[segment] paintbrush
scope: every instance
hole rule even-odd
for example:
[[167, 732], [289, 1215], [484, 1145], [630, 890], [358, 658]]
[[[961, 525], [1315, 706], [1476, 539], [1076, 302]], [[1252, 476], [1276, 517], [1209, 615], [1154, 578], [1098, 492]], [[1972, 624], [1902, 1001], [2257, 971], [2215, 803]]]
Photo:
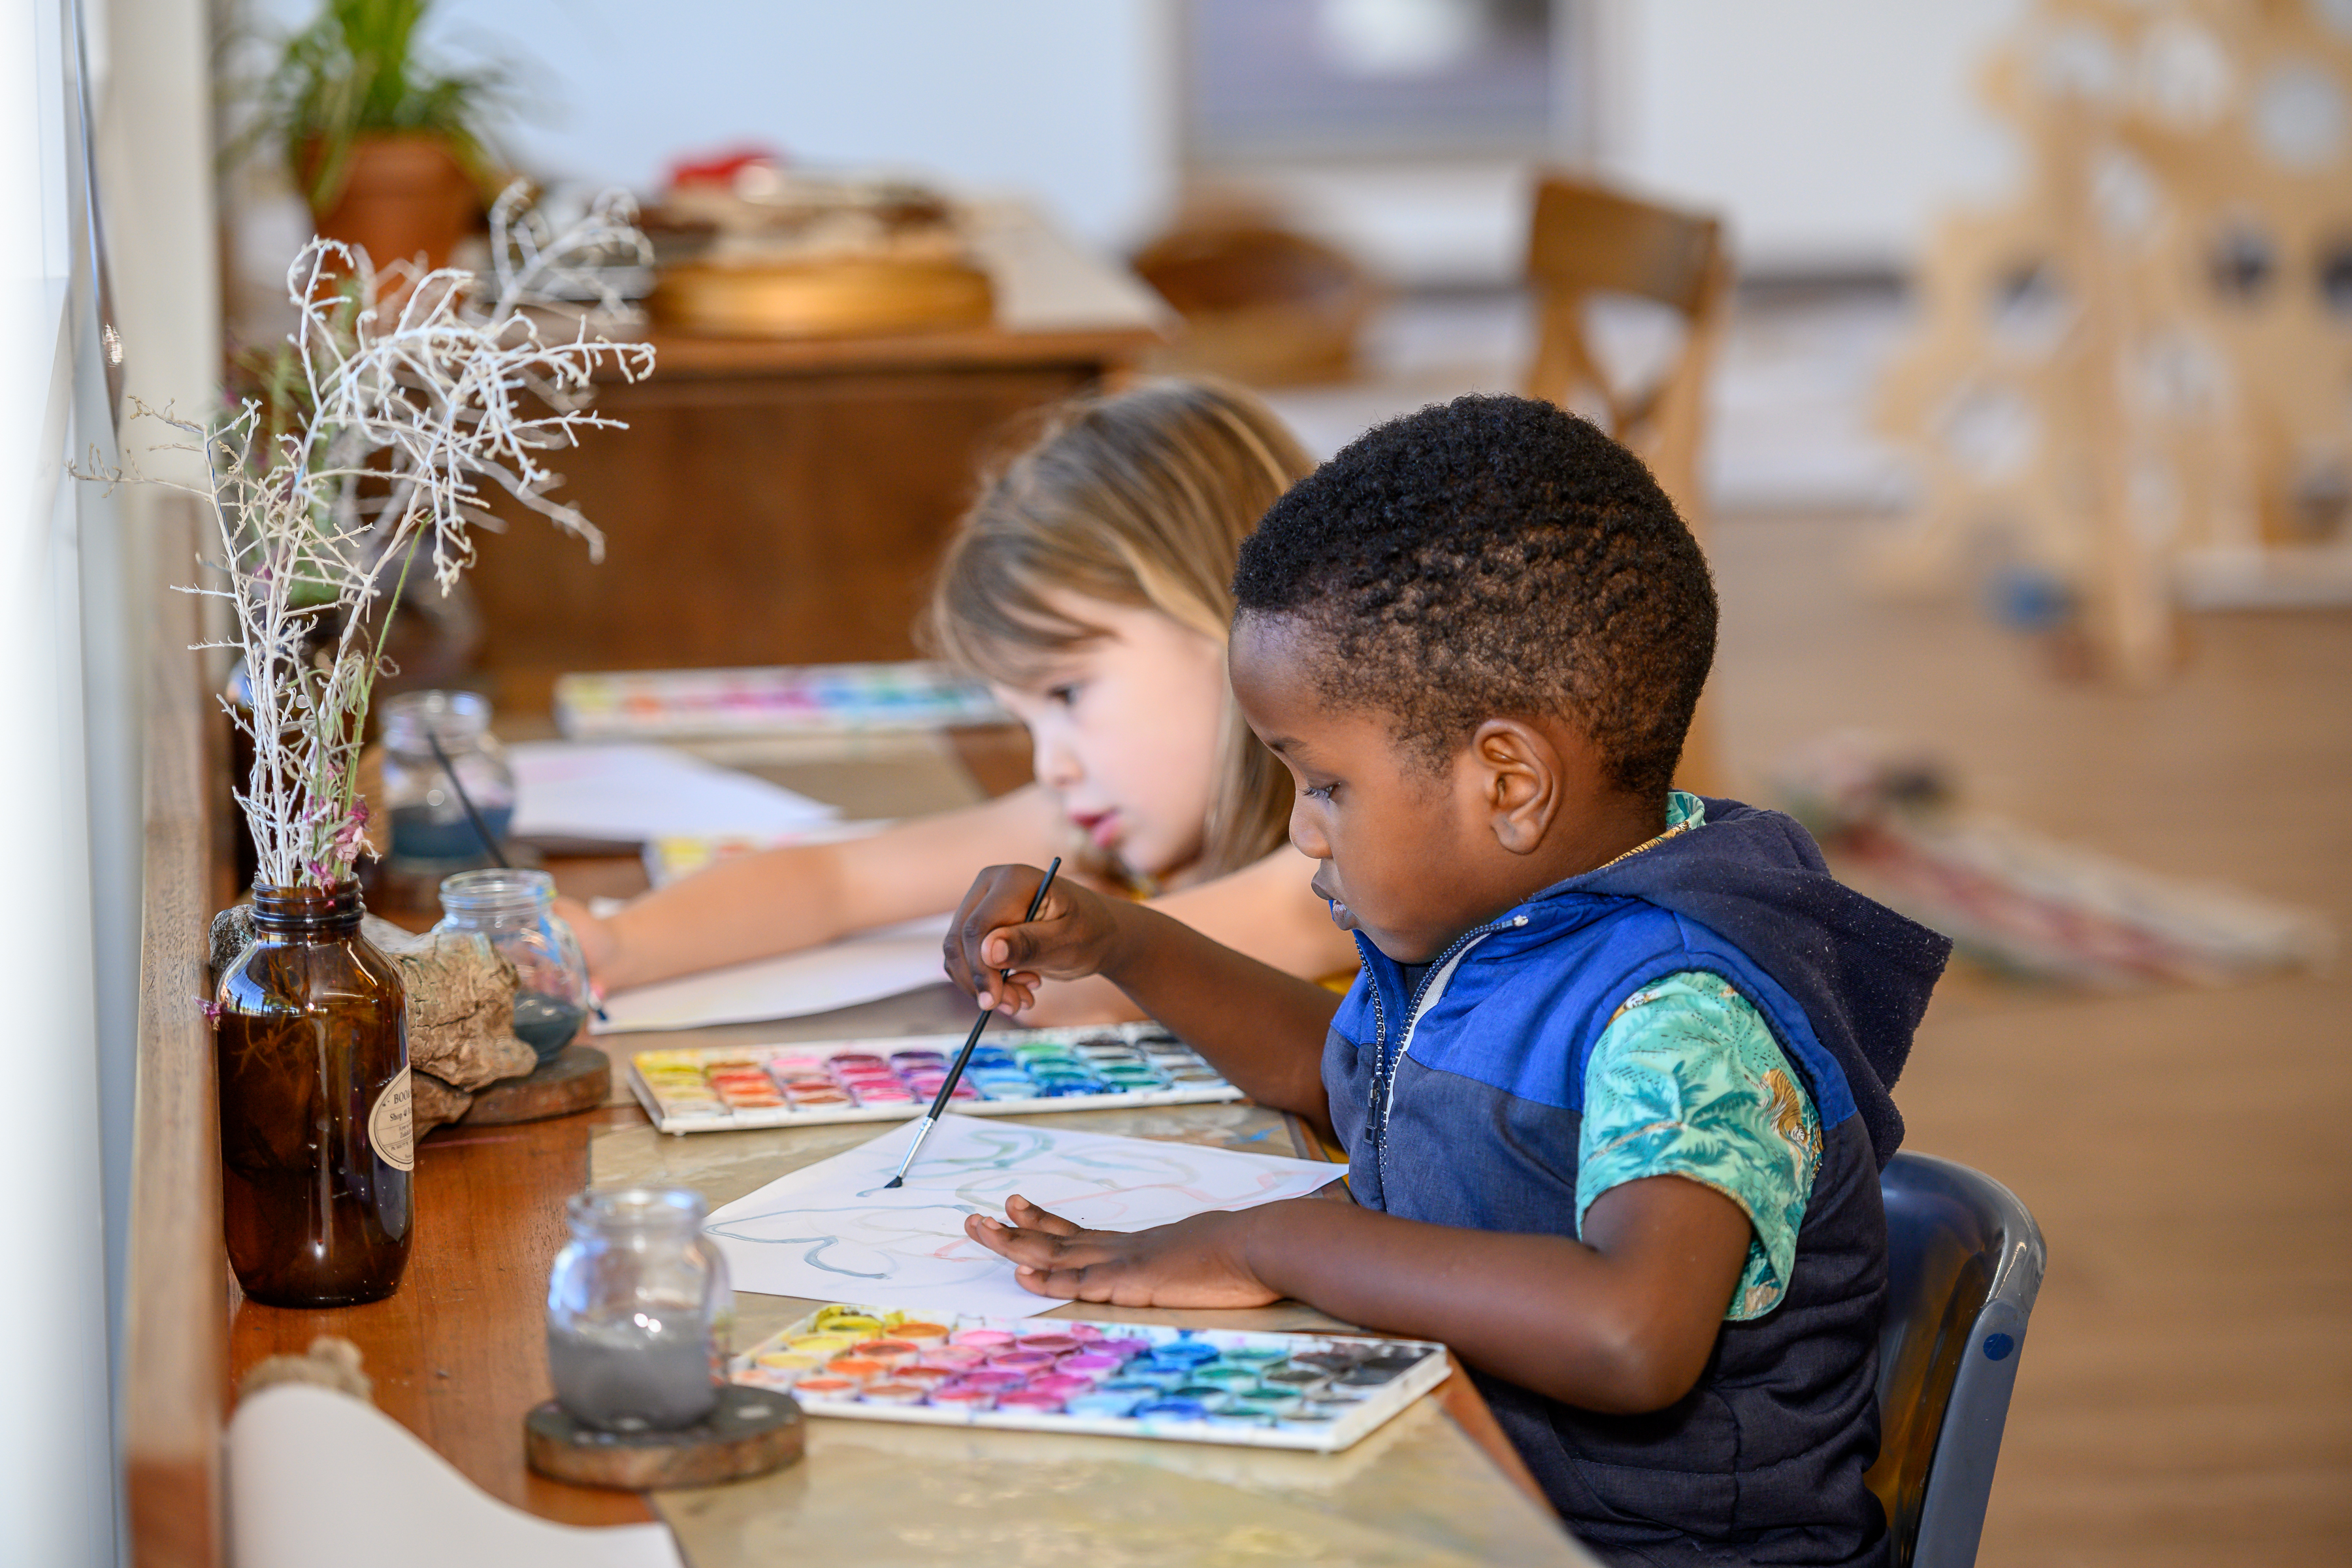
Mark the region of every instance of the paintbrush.
[[510, 868], [509, 862], [499, 845], [487, 822], [459, 778], [454, 764], [436, 731], [427, 723], [427, 738], [433, 753], [452, 787], [466, 816], [488, 858], [500, 868]]
[[[982, 1034], [993, 1015], [993, 1009], [983, 1009], [976, 1019], [927, 1112], [916, 1125], [912, 1141], [894, 1176], [885, 1185], [885, 1190], [901, 1188], [905, 1178], [924, 1142], [946, 1108], [971, 1057]], [[1053, 858], [1027, 909], [1023, 924], [1035, 920], [1062, 863], [1059, 856]], [[1000, 983], [1009, 981], [1012, 969], [1000, 970]]]

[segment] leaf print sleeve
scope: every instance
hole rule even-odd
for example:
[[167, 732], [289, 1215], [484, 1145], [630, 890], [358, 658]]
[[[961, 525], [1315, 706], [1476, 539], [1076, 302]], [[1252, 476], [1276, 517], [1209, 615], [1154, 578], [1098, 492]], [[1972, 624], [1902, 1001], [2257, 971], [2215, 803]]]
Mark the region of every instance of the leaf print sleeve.
[[1819, 1120], [1810, 1097], [1755, 1008], [1718, 974], [1685, 971], [1649, 985], [1622, 1004], [1588, 1060], [1579, 1159], [1577, 1224], [1600, 1194], [1624, 1183], [1656, 1175], [1680, 1175], [1723, 1193], [1748, 1213], [1753, 1229], [1748, 1261], [1726, 1317], [1734, 1321], [1762, 1316], [1780, 1301], [1793, 1267], [1798, 1234], [1822, 1151]]

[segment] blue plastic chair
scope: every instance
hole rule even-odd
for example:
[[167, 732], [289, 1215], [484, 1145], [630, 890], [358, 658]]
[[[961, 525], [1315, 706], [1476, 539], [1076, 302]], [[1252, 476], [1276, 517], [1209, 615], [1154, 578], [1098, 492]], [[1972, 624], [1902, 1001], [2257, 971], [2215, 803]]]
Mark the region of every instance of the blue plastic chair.
[[1974, 1563], [2027, 1323], [2046, 1265], [2046, 1248], [2033, 1216], [2007, 1187], [1968, 1167], [1934, 1156], [1902, 1152], [1881, 1173], [1889, 1241], [1889, 1291], [1878, 1374], [1883, 1450], [1868, 1479], [1885, 1509], [1897, 1568], [1969, 1568]]

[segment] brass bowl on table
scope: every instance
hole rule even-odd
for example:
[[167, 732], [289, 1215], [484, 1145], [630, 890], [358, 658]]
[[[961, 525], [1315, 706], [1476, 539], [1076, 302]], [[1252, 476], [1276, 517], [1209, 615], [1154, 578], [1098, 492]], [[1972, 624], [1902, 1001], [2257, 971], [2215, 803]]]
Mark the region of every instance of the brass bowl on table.
[[777, 338], [850, 336], [987, 325], [993, 317], [992, 289], [986, 273], [956, 258], [866, 256], [753, 265], [688, 264], [666, 269], [648, 304], [657, 322], [673, 331], [715, 336]]

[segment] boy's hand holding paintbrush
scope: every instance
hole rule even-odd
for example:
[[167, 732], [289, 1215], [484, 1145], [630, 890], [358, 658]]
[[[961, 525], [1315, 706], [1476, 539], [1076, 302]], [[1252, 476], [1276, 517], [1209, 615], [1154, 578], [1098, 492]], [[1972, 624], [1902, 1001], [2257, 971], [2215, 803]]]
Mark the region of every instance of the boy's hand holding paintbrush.
[[[1226, 1077], [1261, 1104], [1302, 1115], [1328, 1134], [1330, 1126], [1319, 1067], [1323, 1040], [1339, 998], [1321, 986], [1253, 960], [1146, 906], [1103, 896], [1064, 879], [1054, 881], [1034, 920], [1024, 918], [1043, 874], [1027, 866], [995, 866], [980, 872], [951, 921], [944, 947], [944, 968], [950, 980], [985, 1006], [1017, 1015], [1034, 1003], [1040, 982], [1100, 974], [1117, 984], [1148, 1013], [1210, 1058]], [[1223, 1048], [1224, 1041], [1249, 1041], [1245, 1053]]]
[[[1328, 1127], [1318, 1070], [1321, 1037], [1338, 1000], [1331, 993], [1234, 953], [1165, 916], [1061, 880], [1036, 900], [1041, 873], [1024, 866], [996, 866], [981, 872], [950, 924], [943, 958], [948, 974], [983, 1007], [1016, 1013], [1033, 1004], [1039, 983], [1103, 973], [1188, 1039], [1186, 1018], [1213, 1039], [1242, 1016], [1269, 1024], [1266, 1059], [1237, 1062], [1226, 1076], [1263, 1103], [1299, 1112]], [[1139, 1307], [1241, 1308], [1269, 1304], [1286, 1293], [1263, 1281], [1251, 1258], [1265, 1237], [1280, 1231], [1258, 1220], [1265, 1209], [1212, 1213], [1141, 1232], [1087, 1231], [1016, 1195], [1007, 1201], [1008, 1224], [979, 1215], [966, 1220], [967, 1234], [1017, 1264], [1021, 1284], [1044, 1295]], [[1231, 967], [1221, 988], [1202, 979], [1223, 958]]]

